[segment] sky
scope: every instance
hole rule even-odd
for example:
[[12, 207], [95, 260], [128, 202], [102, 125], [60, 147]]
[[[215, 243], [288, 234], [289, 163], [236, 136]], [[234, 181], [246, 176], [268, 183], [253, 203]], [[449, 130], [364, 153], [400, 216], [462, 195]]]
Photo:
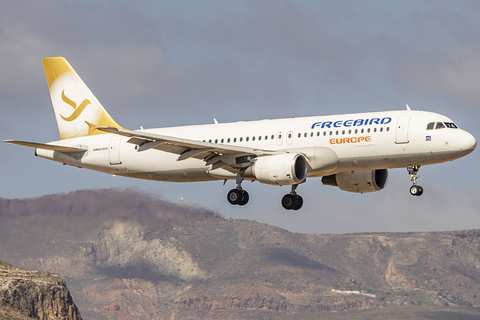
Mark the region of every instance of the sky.
[[[220, 122], [405, 109], [407, 103], [412, 109], [437, 112], [450, 117], [457, 125], [473, 134], [479, 140], [480, 134], [480, 1], [388, 1], [295, 1], [273, 0], [251, 1], [178, 1], [0, 0], [0, 140], [11, 139], [44, 142], [60, 139], [40, 58], [51, 56], [64, 56], [112, 116], [121, 125], [130, 129], [213, 123], [213, 117]], [[228, 205], [225, 194], [236, 185], [232, 182], [169, 183], [137, 180], [80, 169], [35, 157], [31, 148], [0, 143], [0, 198], [27, 198], [91, 188], [131, 188], [175, 202], [182, 200], [187, 204], [202, 206], [229, 217], [253, 220], [304, 233], [391, 232], [434, 231], [480, 228], [479, 150], [453, 162], [421, 167], [419, 183], [425, 190], [422, 197], [413, 197], [408, 193], [411, 183], [406, 169], [390, 169], [388, 185], [383, 191], [363, 195], [344, 192], [335, 187], [323, 186], [320, 178], [310, 179], [296, 190], [304, 198], [304, 207], [298, 211], [285, 211], [279, 201], [291, 188], [246, 182], [242, 186], [250, 193], [250, 202], [244, 207]]]

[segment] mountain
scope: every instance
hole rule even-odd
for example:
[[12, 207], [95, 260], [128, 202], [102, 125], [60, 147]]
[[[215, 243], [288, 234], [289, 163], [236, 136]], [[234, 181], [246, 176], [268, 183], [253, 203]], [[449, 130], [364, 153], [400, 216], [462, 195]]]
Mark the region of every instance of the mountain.
[[40, 319], [82, 320], [79, 311], [73, 302], [64, 280], [54, 274], [22, 269], [0, 261], [0, 318], [13, 320]]
[[32, 199], [0, 199], [0, 259], [27, 268], [57, 273], [65, 278], [77, 305], [86, 319], [316, 319], [337, 319], [341, 315], [354, 315], [356, 319], [406, 319], [428, 319], [455, 316], [456, 319], [478, 319], [480, 315], [480, 230], [413, 233], [373, 233], [328, 235], [291, 233], [283, 229], [251, 221], [225, 218], [215, 212], [170, 202], [130, 190], [85, 190], [66, 194], [50, 195]]

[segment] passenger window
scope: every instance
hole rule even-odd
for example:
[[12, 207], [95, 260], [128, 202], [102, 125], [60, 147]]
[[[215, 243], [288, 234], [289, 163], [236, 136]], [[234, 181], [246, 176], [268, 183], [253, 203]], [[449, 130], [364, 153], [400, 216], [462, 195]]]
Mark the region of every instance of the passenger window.
[[361, 133], [363, 134], [364, 133], [364, 129], [361, 129]]
[[224, 139], [221, 139], [221, 143], [224, 143]]
[[301, 136], [301, 133], [298, 133], [298, 138], [302, 137]]
[[359, 133], [358, 132], [358, 129], [355, 129], [355, 134]]
[[233, 142], [235, 143], [237, 140], [237, 138], [234, 138]]
[[268, 136], [266, 134], [265, 139], [266, 140], [268, 140]]
[[349, 129], [348, 134], [351, 134], [352, 132], [352, 130], [350, 130]]
[[330, 131], [329, 135], [332, 135], [333, 133], [334, 132]]
[[260, 135], [258, 138], [259, 142], [260, 141], [262, 137]]
[[325, 131], [324, 131], [323, 134], [325, 137], [327, 132]]
[[381, 127], [380, 130], [380, 132], [383, 132], [383, 127]]
[[430, 124], [429, 122], [426, 129], [429, 130], [433, 130], [434, 128], [435, 122], [431, 122]]
[[215, 139], [215, 143], [218, 143], [218, 139]]
[[242, 142], [243, 141], [243, 137], [240, 137], [239, 140], [239, 142]]
[[437, 122], [435, 129], [440, 129], [445, 128], [445, 125], [441, 122]]
[[209, 142], [210, 143], [213, 141], [210, 139]]
[[249, 141], [249, 137], [246, 137], [246, 141]]
[[370, 128], [368, 128], [367, 131], [367, 133], [370, 133]]
[[280, 133], [278, 136], [279, 141], [282, 137], [282, 135]]
[[[271, 135], [271, 139], [274, 140], [274, 135]], [[281, 139], [281, 136], [280, 137]]]
[[[252, 139], [252, 141], [255, 141], [255, 136], [253, 136]], [[247, 139], [248, 139], [248, 138], [247, 137]]]
[[345, 134], [345, 130], [343, 130], [342, 133], [343, 136]]
[[375, 126], [374, 131], [375, 132], [377, 132], [377, 128]]
[[310, 135], [312, 138], [314, 135], [314, 133], [312, 131]]
[[389, 127], [388, 128], [387, 126], [386, 131], [389, 131]]
[[307, 137], [307, 133], [304, 133], [304, 137]]
[[338, 129], [336, 132], [336, 135], [340, 134], [339, 133]]
[[230, 143], [230, 138], [228, 138], [227, 141], [227, 143]]
[[320, 132], [317, 132], [317, 136], [320, 136]]

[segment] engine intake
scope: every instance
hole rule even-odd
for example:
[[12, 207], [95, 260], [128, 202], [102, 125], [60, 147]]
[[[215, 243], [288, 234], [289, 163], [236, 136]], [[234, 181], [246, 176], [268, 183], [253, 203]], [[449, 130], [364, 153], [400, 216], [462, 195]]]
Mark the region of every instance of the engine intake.
[[388, 179], [388, 173], [387, 169], [381, 169], [379, 170], [350, 171], [322, 177], [322, 183], [325, 185], [338, 186], [341, 190], [350, 192], [361, 193], [374, 192], [382, 190], [386, 186]]
[[277, 185], [288, 185], [297, 184], [305, 180], [307, 173], [307, 160], [302, 154], [288, 153], [283, 154], [259, 157], [252, 166], [245, 169], [241, 174], [245, 178], [253, 178], [262, 183]]

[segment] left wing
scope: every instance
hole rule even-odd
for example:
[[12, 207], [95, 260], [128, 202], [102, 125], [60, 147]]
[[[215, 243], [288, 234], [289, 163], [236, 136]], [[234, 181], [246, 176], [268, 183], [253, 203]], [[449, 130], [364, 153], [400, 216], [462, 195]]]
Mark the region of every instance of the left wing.
[[230, 165], [234, 164], [231, 160], [239, 157], [251, 155], [260, 156], [270, 155], [284, 153], [284, 151], [280, 151], [266, 150], [246, 147], [212, 143], [188, 139], [150, 133], [136, 130], [121, 129], [114, 127], [99, 127], [96, 129], [106, 132], [116, 134], [132, 138], [127, 142], [140, 145], [138, 151], [142, 151], [150, 149], [155, 149], [180, 155], [177, 159], [179, 161], [191, 158], [203, 159], [207, 165], [216, 163], [222, 161], [224, 166], [226, 164]]

